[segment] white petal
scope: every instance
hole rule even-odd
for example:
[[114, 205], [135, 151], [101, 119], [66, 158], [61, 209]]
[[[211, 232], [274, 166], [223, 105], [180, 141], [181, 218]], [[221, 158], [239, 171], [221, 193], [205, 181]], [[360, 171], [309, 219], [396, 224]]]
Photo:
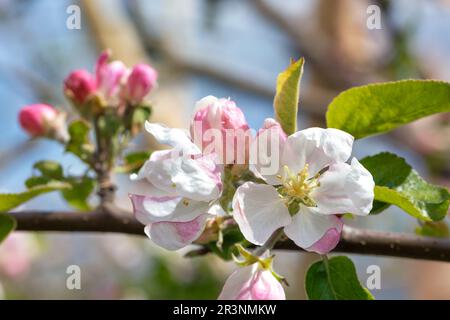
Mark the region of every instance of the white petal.
[[310, 247], [324, 236], [329, 229], [334, 228], [338, 229], [342, 227], [342, 224], [337, 216], [331, 215], [324, 215], [318, 214], [314, 208], [301, 205], [298, 213], [292, 217], [292, 223], [285, 227], [284, 229], [286, 236], [293, 240], [298, 246], [305, 249]]
[[159, 143], [169, 145], [174, 147], [176, 149], [172, 151], [178, 154], [177, 150], [178, 151], [186, 155], [193, 155], [201, 153], [200, 149], [192, 142], [187, 132], [181, 129], [175, 128], [169, 128], [161, 124], [151, 123], [146, 121], [145, 125], [145, 129], [151, 134], [152, 134]]
[[233, 272], [227, 280], [218, 298], [220, 300], [284, 300], [285, 296], [284, 289], [280, 283], [272, 274], [270, 270], [263, 270], [256, 264], [240, 268]]
[[263, 127], [258, 132], [256, 136], [253, 140], [250, 147], [250, 161], [249, 169], [259, 178], [263, 179], [268, 183], [274, 185], [280, 184], [280, 180], [275, 176], [280, 174], [282, 149], [284, 149], [284, 144], [287, 137], [280, 125], [280, 124], [273, 119], [269, 118], [265, 119]]
[[250, 242], [257, 245], [261, 245], [279, 228], [287, 225], [291, 222], [291, 218], [287, 208], [275, 188], [269, 185], [259, 184], [251, 182], [247, 182], [237, 189], [233, 199], [233, 216], [239, 226], [241, 231], [246, 239]]
[[210, 95], [208, 96], [206, 96], [196, 102], [195, 106], [195, 110], [197, 111], [201, 109], [205, 108], [216, 103], [219, 99], [217, 97]]
[[375, 184], [372, 176], [369, 171], [362, 166], [355, 157], [350, 164], [342, 163], [331, 165], [327, 171], [319, 178], [320, 186], [312, 192], [311, 197], [317, 202], [317, 210], [323, 214], [330, 214], [351, 213], [357, 215], [367, 215], [372, 208], [372, 204], [374, 197], [374, 188]]
[[165, 150], [153, 152], [149, 160], [144, 164], [136, 178], [145, 178], [153, 185], [169, 194], [182, 196], [191, 199], [201, 201], [206, 201], [213, 200], [218, 198], [222, 190], [221, 173], [211, 157], [202, 157], [197, 159], [193, 159], [186, 157], [178, 157], [174, 158], [170, 157], [170, 151]]
[[177, 222], [184, 222], [192, 220], [200, 215], [208, 212], [209, 203], [190, 200], [185, 199], [181, 197], [167, 196], [163, 197], [149, 196], [145, 196], [134, 194], [129, 194], [133, 205], [133, 209], [136, 219], [142, 223], [147, 224], [164, 221]]
[[354, 138], [349, 134], [341, 130], [330, 128], [326, 129], [320, 128], [308, 128], [297, 132], [288, 137], [283, 152], [282, 161], [283, 165], [287, 165], [292, 172], [297, 172], [303, 169], [306, 163], [309, 165], [309, 170], [310, 176], [314, 176], [318, 172], [325, 167], [334, 163], [343, 162], [347, 161], [350, 157]]
[[200, 236], [204, 229], [206, 224], [207, 214], [203, 214], [191, 221], [185, 222], [158, 222], [150, 224], [145, 227], [145, 232], [150, 239], [156, 244], [168, 250], [177, 250], [190, 244]]

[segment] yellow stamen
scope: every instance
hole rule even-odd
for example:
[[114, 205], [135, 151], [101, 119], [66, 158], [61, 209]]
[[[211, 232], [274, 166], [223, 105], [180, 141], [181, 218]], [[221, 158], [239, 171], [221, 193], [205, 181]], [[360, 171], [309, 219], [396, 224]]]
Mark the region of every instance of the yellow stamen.
[[308, 169], [309, 167], [307, 163], [304, 168], [296, 174], [293, 174], [287, 166], [282, 167], [284, 171], [282, 176], [277, 176], [281, 181], [281, 194], [287, 198], [287, 206], [294, 202], [299, 202], [305, 205], [310, 206], [316, 206], [315, 202], [311, 199], [310, 194], [313, 190], [319, 186], [319, 183], [316, 176], [312, 178], [308, 179], [309, 175]]

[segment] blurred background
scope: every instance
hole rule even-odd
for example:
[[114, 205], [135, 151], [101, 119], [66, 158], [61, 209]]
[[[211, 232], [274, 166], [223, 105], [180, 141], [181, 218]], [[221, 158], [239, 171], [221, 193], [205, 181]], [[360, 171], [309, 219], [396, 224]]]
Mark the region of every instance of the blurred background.
[[[38, 0], [0, 0], [0, 177], [0, 192], [12, 192], [24, 190], [23, 181], [31, 175], [34, 161], [49, 159], [61, 161], [69, 173], [83, 172], [84, 166], [74, 157], [63, 152], [62, 147], [50, 141], [30, 141], [18, 125], [17, 115], [21, 105], [43, 102], [70, 109], [62, 94], [62, 81], [71, 70], [81, 68], [91, 70], [101, 49], [111, 48], [115, 59], [123, 60], [127, 65], [148, 61], [160, 72], [159, 87], [150, 96], [154, 106], [153, 120], [173, 126], [187, 127], [196, 101], [206, 95], [231, 98], [243, 109], [251, 127], [258, 129], [266, 117], [271, 116], [276, 75], [289, 65], [289, 59], [303, 56], [307, 59], [301, 89], [300, 128], [325, 125], [324, 113], [330, 100], [345, 88], [372, 82], [412, 78], [430, 78], [450, 81], [450, 0], [402, 0], [380, 1], [352, 0], [101, 0], [70, 1]], [[146, 238], [112, 234], [48, 233], [16, 233], [0, 246], [0, 298], [7, 299], [216, 299], [225, 278], [234, 268], [233, 263], [223, 263], [213, 256], [191, 259], [159, 249]], [[360, 157], [384, 151], [392, 151], [406, 158], [422, 176], [435, 183], [450, 186], [450, 115], [444, 114], [423, 119], [386, 135], [368, 138], [356, 143], [354, 155]], [[381, 290], [371, 291], [377, 299], [450, 299], [450, 269], [449, 264], [377, 257], [353, 256], [361, 281], [365, 283], [369, 264], [381, 266]], [[288, 299], [304, 299], [303, 280], [305, 270], [318, 256], [294, 252], [279, 252], [275, 268], [289, 279]], [[418, 222], [399, 210], [392, 208], [382, 214], [348, 222], [359, 227], [413, 233]], [[36, 198], [18, 209], [68, 209], [57, 193]], [[82, 278], [82, 290], [66, 290], [66, 268], [70, 265], [80, 265]], [[66, 26], [69, 5], [77, 5], [81, 10], [81, 29], [70, 30]], [[381, 29], [369, 30], [367, 7], [374, 4], [381, 9]], [[119, 187], [119, 206], [131, 208], [127, 198], [127, 176], [116, 176]], [[133, 147], [145, 148], [149, 143], [143, 135], [133, 142]]]

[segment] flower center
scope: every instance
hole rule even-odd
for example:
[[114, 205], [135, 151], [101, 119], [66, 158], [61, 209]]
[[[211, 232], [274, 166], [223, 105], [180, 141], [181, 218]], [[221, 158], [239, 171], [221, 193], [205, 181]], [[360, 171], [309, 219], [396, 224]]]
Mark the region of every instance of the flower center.
[[282, 167], [284, 171], [282, 175], [276, 176], [281, 180], [281, 185], [278, 190], [282, 196], [286, 198], [287, 202], [286, 203], [289, 209], [293, 206], [297, 206], [301, 203], [309, 207], [313, 207], [317, 205], [311, 197], [310, 198], [310, 193], [316, 188], [320, 186], [320, 184], [318, 181], [318, 175], [317, 175], [309, 179], [308, 164], [306, 164], [304, 168], [296, 174], [291, 172], [287, 166]]

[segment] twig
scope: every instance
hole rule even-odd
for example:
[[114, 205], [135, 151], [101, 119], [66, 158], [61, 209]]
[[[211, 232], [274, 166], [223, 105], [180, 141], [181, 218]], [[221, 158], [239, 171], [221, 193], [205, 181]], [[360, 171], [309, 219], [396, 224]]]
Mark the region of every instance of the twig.
[[[375, 255], [442, 261], [450, 262], [450, 240], [446, 239], [423, 237], [410, 234], [363, 230], [345, 226], [340, 243], [334, 251], [339, 252], [369, 255]], [[16, 217], [18, 223], [17, 230], [24, 231], [58, 231], [81, 232], [113, 232], [136, 235], [144, 235], [144, 226], [134, 219], [130, 213], [122, 211], [112, 215], [104, 211], [98, 211], [82, 213], [78, 212], [23, 211], [11, 213]], [[277, 242], [275, 249], [303, 251], [291, 241]]]

